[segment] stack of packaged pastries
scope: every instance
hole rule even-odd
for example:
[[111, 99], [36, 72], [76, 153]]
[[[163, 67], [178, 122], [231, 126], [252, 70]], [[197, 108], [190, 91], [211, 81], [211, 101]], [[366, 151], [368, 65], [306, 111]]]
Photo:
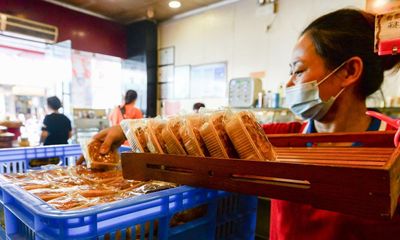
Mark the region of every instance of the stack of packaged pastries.
[[[216, 111], [196, 114], [181, 115], [172, 117], [166, 120], [160, 118], [144, 120], [124, 120], [122, 123], [124, 132], [129, 142], [135, 151], [144, 153], [148, 152], [162, 154], [188, 155], [202, 157], [225, 158], [236, 158], [248, 160], [276, 160], [276, 155], [274, 149], [261, 127], [252, 113], [245, 111], [234, 113], [230, 111]], [[141, 134], [145, 137], [138, 138]]]
[[[96, 140], [90, 140], [82, 144], [82, 148], [86, 166], [81, 165], [68, 167], [52, 166], [47, 166], [45, 170], [36, 170], [25, 173], [11, 174], [3, 175], [10, 182], [15, 184], [46, 202], [55, 208], [61, 210], [76, 210], [102, 204], [116, 201], [141, 195], [170, 188], [176, 187], [176, 184], [169, 183], [158, 181], [137, 181], [124, 179], [120, 167], [120, 158], [117, 149], [111, 149], [108, 153], [104, 154], [100, 153], [101, 142]], [[147, 124], [136, 124], [131, 126], [137, 137], [138, 144], [136, 146], [142, 151], [147, 151], [146, 146], [142, 147], [142, 143], [141, 139], [147, 131]]]
[[20, 174], [10, 174], [4, 175], [6, 179], [46, 202], [55, 208], [61, 210], [76, 210], [102, 204], [124, 199], [170, 188], [176, 187], [176, 184], [169, 183], [158, 181], [149, 181], [145, 182], [123, 179], [121, 169], [91, 169], [84, 166], [65, 167], [55, 166], [53, 168], [45, 170], [38, 170]]

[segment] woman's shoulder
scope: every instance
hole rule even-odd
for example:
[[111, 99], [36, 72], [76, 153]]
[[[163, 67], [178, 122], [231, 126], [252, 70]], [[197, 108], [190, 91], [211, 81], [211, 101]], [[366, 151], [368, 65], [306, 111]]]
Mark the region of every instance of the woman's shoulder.
[[134, 106], [131, 106], [127, 105], [126, 108], [126, 112], [125, 114], [126, 118], [142, 118], [142, 113], [140, 109]]

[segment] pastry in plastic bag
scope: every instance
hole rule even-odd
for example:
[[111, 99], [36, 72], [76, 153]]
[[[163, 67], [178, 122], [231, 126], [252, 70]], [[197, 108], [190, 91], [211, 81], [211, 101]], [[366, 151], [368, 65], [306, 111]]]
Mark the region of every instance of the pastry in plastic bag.
[[199, 130], [205, 122], [205, 117], [200, 114], [193, 114], [185, 117], [182, 123], [180, 130], [180, 134], [184, 146], [188, 155], [204, 157], [209, 156], [209, 154], [205, 144], [200, 134]]
[[105, 186], [99, 185], [84, 185], [86, 186], [82, 186], [81, 189], [77, 190], [76, 193], [82, 196], [87, 198], [91, 198], [105, 196], [112, 195], [118, 192], [118, 189], [112, 188], [106, 188]]
[[260, 125], [259, 125], [254, 116], [254, 115], [249, 112], [243, 111], [245, 112], [239, 112], [229, 117], [229, 118], [225, 126], [226, 130], [238, 153], [241, 159], [256, 160], [276, 160], [275, 152], [272, 146]]
[[150, 181], [148, 182], [147, 182], [141, 186], [135, 189], [134, 188], [134, 192], [139, 193], [146, 194], [163, 190], [172, 188], [177, 187], [177, 185], [173, 183], [164, 182], [160, 181]]
[[84, 180], [88, 183], [92, 183], [99, 184], [101, 183], [106, 184], [110, 182], [112, 182], [119, 179], [123, 179], [122, 176], [122, 171], [118, 169], [107, 170], [107, 171], [100, 169], [89, 169], [83, 166], [78, 166], [69, 170], [71, 175], [74, 176], [78, 177], [83, 180]]
[[227, 112], [223, 111], [212, 113], [208, 120], [200, 129], [200, 133], [202, 137], [211, 156], [217, 158], [237, 158], [238, 155], [225, 129], [225, 121]]
[[151, 153], [165, 154], [168, 152], [166, 146], [164, 139], [162, 137], [162, 132], [163, 130], [166, 126], [166, 122], [161, 119], [158, 118], [154, 119], [149, 119], [148, 123], [147, 124], [148, 130], [146, 135], [147, 137], [147, 144], [148, 148]]
[[105, 154], [100, 153], [100, 148], [102, 144], [100, 141], [95, 140], [91, 140], [82, 145], [83, 155], [84, 155], [87, 165], [89, 168], [101, 166], [118, 166], [120, 162], [120, 158], [117, 149], [111, 148], [109, 152]]
[[133, 120], [124, 120], [121, 122], [121, 126], [128, 141], [134, 152], [144, 153], [146, 152], [150, 152], [147, 146], [147, 142], [146, 135], [145, 135], [147, 131], [146, 119], [135, 119]]
[[31, 193], [37, 196], [42, 199], [42, 200], [47, 201], [60, 197], [67, 195], [68, 190], [61, 188], [60, 189], [54, 188], [44, 188], [40, 189], [35, 189], [28, 191]]
[[70, 210], [78, 208], [86, 207], [90, 204], [90, 200], [80, 195], [76, 194], [72, 195], [68, 195], [53, 199], [47, 202], [50, 205], [57, 209], [62, 210]]
[[18, 182], [15, 184], [21, 187], [26, 190], [30, 190], [43, 188], [47, 188], [51, 187], [51, 185], [48, 181], [40, 180], [28, 180], [26, 181]]
[[186, 151], [184, 150], [183, 145], [182, 139], [179, 133], [179, 129], [181, 128], [182, 122], [180, 117], [176, 117], [169, 120], [166, 126], [162, 131], [162, 137], [165, 142], [165, 145], [167, 150], [169, 154], [186, 155]]

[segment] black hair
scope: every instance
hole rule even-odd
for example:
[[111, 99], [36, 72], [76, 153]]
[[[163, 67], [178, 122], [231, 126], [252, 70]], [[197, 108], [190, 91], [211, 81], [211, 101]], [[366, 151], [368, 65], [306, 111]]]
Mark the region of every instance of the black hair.
[[131, 103], [135, 101], [136, 101], [138, 96], [136, 91], [134, 90], [128, 90], [125, 95], [124, 101], [125, 100], [124, 104], [120, 109], [122, 114], [125, 114], [126, 111], [125, 106], [126, 105]]
[[55, 96], [53, 96], [48, 98], [47, 99], [47, 105], [53, 110], [57, 110], [62, 107], [62, 104], [59, 98]]
[[363, 70], [360, 81], [356, 87], [356, 90], [360, 97], [364, 99], [379, 89], [384, 79], [384, 71], [394, 68], [400, 61], [400, 56], [378, 56], [374, 51], [374, 25], [375, 17], [373, 14], [354, 9], [341, 9], [320, 17], [307, 26], [303, 31], [301, 35], [306, 35], [310, 36], [318, 55], [322, 57], [327, 68], [331, 69], [335, 68], [348, 59], [352, 57], [357, 56], [361, 58], [363, 62]]
[[201, 107], [205, 108], [205, 104], [200, 102], [198, 102], [193, 105], [193, 110], [197, 110], [197, 111], [201, 108], [203, 108]]

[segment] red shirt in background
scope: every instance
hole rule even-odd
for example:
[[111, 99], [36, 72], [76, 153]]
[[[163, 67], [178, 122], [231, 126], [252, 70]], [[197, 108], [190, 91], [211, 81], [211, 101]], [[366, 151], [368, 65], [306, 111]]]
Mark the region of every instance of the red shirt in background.
[[125, 105], [125, 113], [123, 116], [119, 106], [114, 109], [109, 118], [112, 126], [119, 125], [122, 120], [125, 119], [138, 119], [143, 118], [143, 114], [142, 114], [141, 110], [131, 105]]

